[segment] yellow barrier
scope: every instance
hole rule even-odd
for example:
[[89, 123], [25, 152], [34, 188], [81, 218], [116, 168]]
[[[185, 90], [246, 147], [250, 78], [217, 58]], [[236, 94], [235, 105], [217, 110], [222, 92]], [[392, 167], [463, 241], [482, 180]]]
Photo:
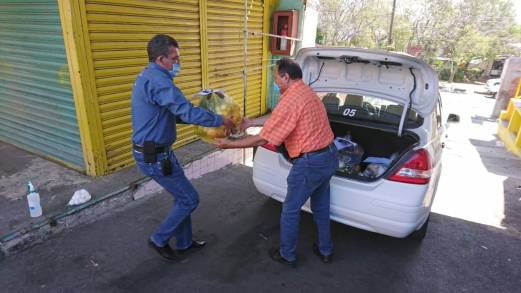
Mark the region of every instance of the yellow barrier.
[[516, 94], [515, 92], [514, 97], [519, 99], [520, 97], [519, 98], [519, 93], [521, 90], [521, 77], [517, 83]]
[[516, 96], [515, 98], [511, 98], [508, 105], [507, 109], [501, 112], [499, 121], [498, 122], [498, 135], [503, 142], [504, 142], [506, 147], [515, 154], [521, 157], [521, 96]]

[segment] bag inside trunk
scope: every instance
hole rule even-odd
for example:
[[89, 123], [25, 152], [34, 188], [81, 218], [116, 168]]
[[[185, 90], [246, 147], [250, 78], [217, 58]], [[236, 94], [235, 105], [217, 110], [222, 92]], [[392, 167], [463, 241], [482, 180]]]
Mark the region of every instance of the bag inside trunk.
[[[418, 138], [415, 134], [405, 131], [401, 137], [397, 136], [397, 132], [392, 132], [370, 128], [332, 121], [330, 124], [337, 142], [342, 138], [347, 138], [350, 142], [356, 144], [339, 150], [340, 163], [336, 175], [339, 176], [363, 180], [370, 181], [380, 177], [396, 163], [401, 156], [402, 156], [418, 142]], [[336, 143], [338, 148], [340, 145]]]

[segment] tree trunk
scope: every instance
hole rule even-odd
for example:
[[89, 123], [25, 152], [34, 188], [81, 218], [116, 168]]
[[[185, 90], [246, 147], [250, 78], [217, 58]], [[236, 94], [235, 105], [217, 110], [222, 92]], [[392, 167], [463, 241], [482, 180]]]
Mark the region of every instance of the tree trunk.
[[451, 61], [451, 71], [449, 79], [449, 83], [453, 83], [455, 72], [454, 67], [454, 63], [451, 59], [450, 63]]

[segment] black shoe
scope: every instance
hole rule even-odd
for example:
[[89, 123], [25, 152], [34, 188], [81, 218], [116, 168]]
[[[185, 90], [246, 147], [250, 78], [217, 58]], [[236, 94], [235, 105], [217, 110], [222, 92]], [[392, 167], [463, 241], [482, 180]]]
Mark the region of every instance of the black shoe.
[[315, 243], [314, 242], [312, 249], [314, 253], [314, 254], [318, 256], [322, 262], [326, 263], [330, 263], [332, 260], [332, 258], [333, 254], [327, 255], [323, 255], [320, 251], [318, 245]]
[[149, 239], [148, 241], [148, 245], [152, 248], [162, 257], [167, 260], [172, 261], [180, 261], [181, 259], [175, 250], [171, 248], [168, 244], [163, 247], [157, 246], [153, 241]]
[[286, 260], [283, 256], [280, 255], [280, 253], [279, 249], [274, 247], [275, 248], [270, 248], [268, 251], [268, 253], [272, 260], [276, 261], [283, 264], [290, 266], [294, 268], [296, 267], [296, 260], [294, 261], [290, 261]]
[[188, 248], [184, 249], [178, 249], [176, 250], [178, 254], [184, 254], [191, 251], [195, 251], [202, 248], [206, 245], [206, 241], [201, 240], [197, 240], [193, 239], [192, 242], [192, 243]]

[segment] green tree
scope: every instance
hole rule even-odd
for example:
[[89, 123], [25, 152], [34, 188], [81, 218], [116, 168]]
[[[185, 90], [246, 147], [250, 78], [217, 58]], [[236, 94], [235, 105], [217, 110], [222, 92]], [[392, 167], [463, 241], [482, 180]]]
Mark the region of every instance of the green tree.
[[521, 25], [514, 24], [512, 0], [506, 0], [398, 0], [395, 15], [391, 48], [387, 48], [388, 32], [392, 7], [392, 0], [321, 0], [318, 8], [319, 16], [319, 30], [322, 36], [323, 44], [333, 46], [344, 46], [389, 49], [400, 51], [405, 51], [412, 46], [421, 46], [421, 59], [430, 60], [435, 57], [448, 57], [460, 65], [468, 63], [471, 59], [476, 57], [491, 58], [501, 54], [519, 54], [520, 47], [512, 47], [512, 43], [521, 43]]

